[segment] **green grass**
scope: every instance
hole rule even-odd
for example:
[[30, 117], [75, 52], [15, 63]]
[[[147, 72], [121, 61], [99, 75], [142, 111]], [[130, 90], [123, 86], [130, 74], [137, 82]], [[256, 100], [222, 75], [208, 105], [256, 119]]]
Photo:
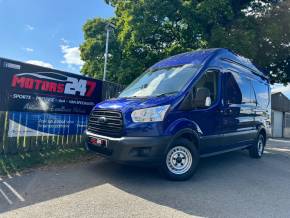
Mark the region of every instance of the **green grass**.
[[61, 165], [72, 163], [90, 158], [92, 157], [92, 154], [87, 153], [83, 148], [77, 147], [79, 148], [72, 148], [58, 149], [46, 151], [41, 151], [37, 152], [27, 153], [12, 155], [0, 155], [0, 175], [12, 175], [20, 172], [26, 169], [38, 167], [42, 166]]

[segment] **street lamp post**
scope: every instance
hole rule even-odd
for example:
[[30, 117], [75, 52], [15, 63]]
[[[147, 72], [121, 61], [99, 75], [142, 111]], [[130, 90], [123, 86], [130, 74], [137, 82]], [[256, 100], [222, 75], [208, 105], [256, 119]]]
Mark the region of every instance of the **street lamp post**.
[[104, 56], [105, 60], [104, 65], [103, 80], [104, 81], [106, 81], [107, 68], [108, 56], [109, 41], [109, 37], [110, 31], [114, 29], [116, 27], [113, 24], [109, 23], [108, 23], [105, 28], [106, 30], [106, 41], [105, 52]]

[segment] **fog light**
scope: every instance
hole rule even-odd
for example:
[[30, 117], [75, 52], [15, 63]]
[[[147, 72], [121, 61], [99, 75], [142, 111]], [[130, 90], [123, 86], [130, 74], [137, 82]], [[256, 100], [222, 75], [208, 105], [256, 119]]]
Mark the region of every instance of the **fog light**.
[[145, 157], [149, 156], [151, 151], [151, 147], [142, 147], [138, 148], [135, 148], [131, 149], [130, 154], [131, 155], [135, 157]]

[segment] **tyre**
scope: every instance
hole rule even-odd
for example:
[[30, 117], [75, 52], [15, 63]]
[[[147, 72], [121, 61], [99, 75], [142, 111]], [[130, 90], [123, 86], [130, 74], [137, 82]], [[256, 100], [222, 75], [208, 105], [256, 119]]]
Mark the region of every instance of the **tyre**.
[[249, 149], [249, 154], [251, 158], [255, 158], [258, 159], [262, 157], [264, 151], [265, 145], [265, 141], [266, 143], [265, 137], [261, 134], [259, 134], [256, 141], [254, 145], [252, 145]]
[[161, 167], [160, 167], [162, 174], [166, 176], [168, 179], [173, 180], [179, 181], [186, 180], [193, 176], [197, 168], [199, 161], [199, 153], [196, 148], [194, 144], [190, 141], [186, 139], [182, 138], [175, 140], [167, 150], [162, 160]]

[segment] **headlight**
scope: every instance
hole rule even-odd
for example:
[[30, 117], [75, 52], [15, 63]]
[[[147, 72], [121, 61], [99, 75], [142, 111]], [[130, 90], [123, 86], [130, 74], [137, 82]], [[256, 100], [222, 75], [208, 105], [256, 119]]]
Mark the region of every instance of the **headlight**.
[[154, 122], [163, 121], [165, 114], [170, 106], [171, 105], [166, 105], [162, 106], [154, 107], [142, 109], [133, 111], [131, 115], [133, 122]]

